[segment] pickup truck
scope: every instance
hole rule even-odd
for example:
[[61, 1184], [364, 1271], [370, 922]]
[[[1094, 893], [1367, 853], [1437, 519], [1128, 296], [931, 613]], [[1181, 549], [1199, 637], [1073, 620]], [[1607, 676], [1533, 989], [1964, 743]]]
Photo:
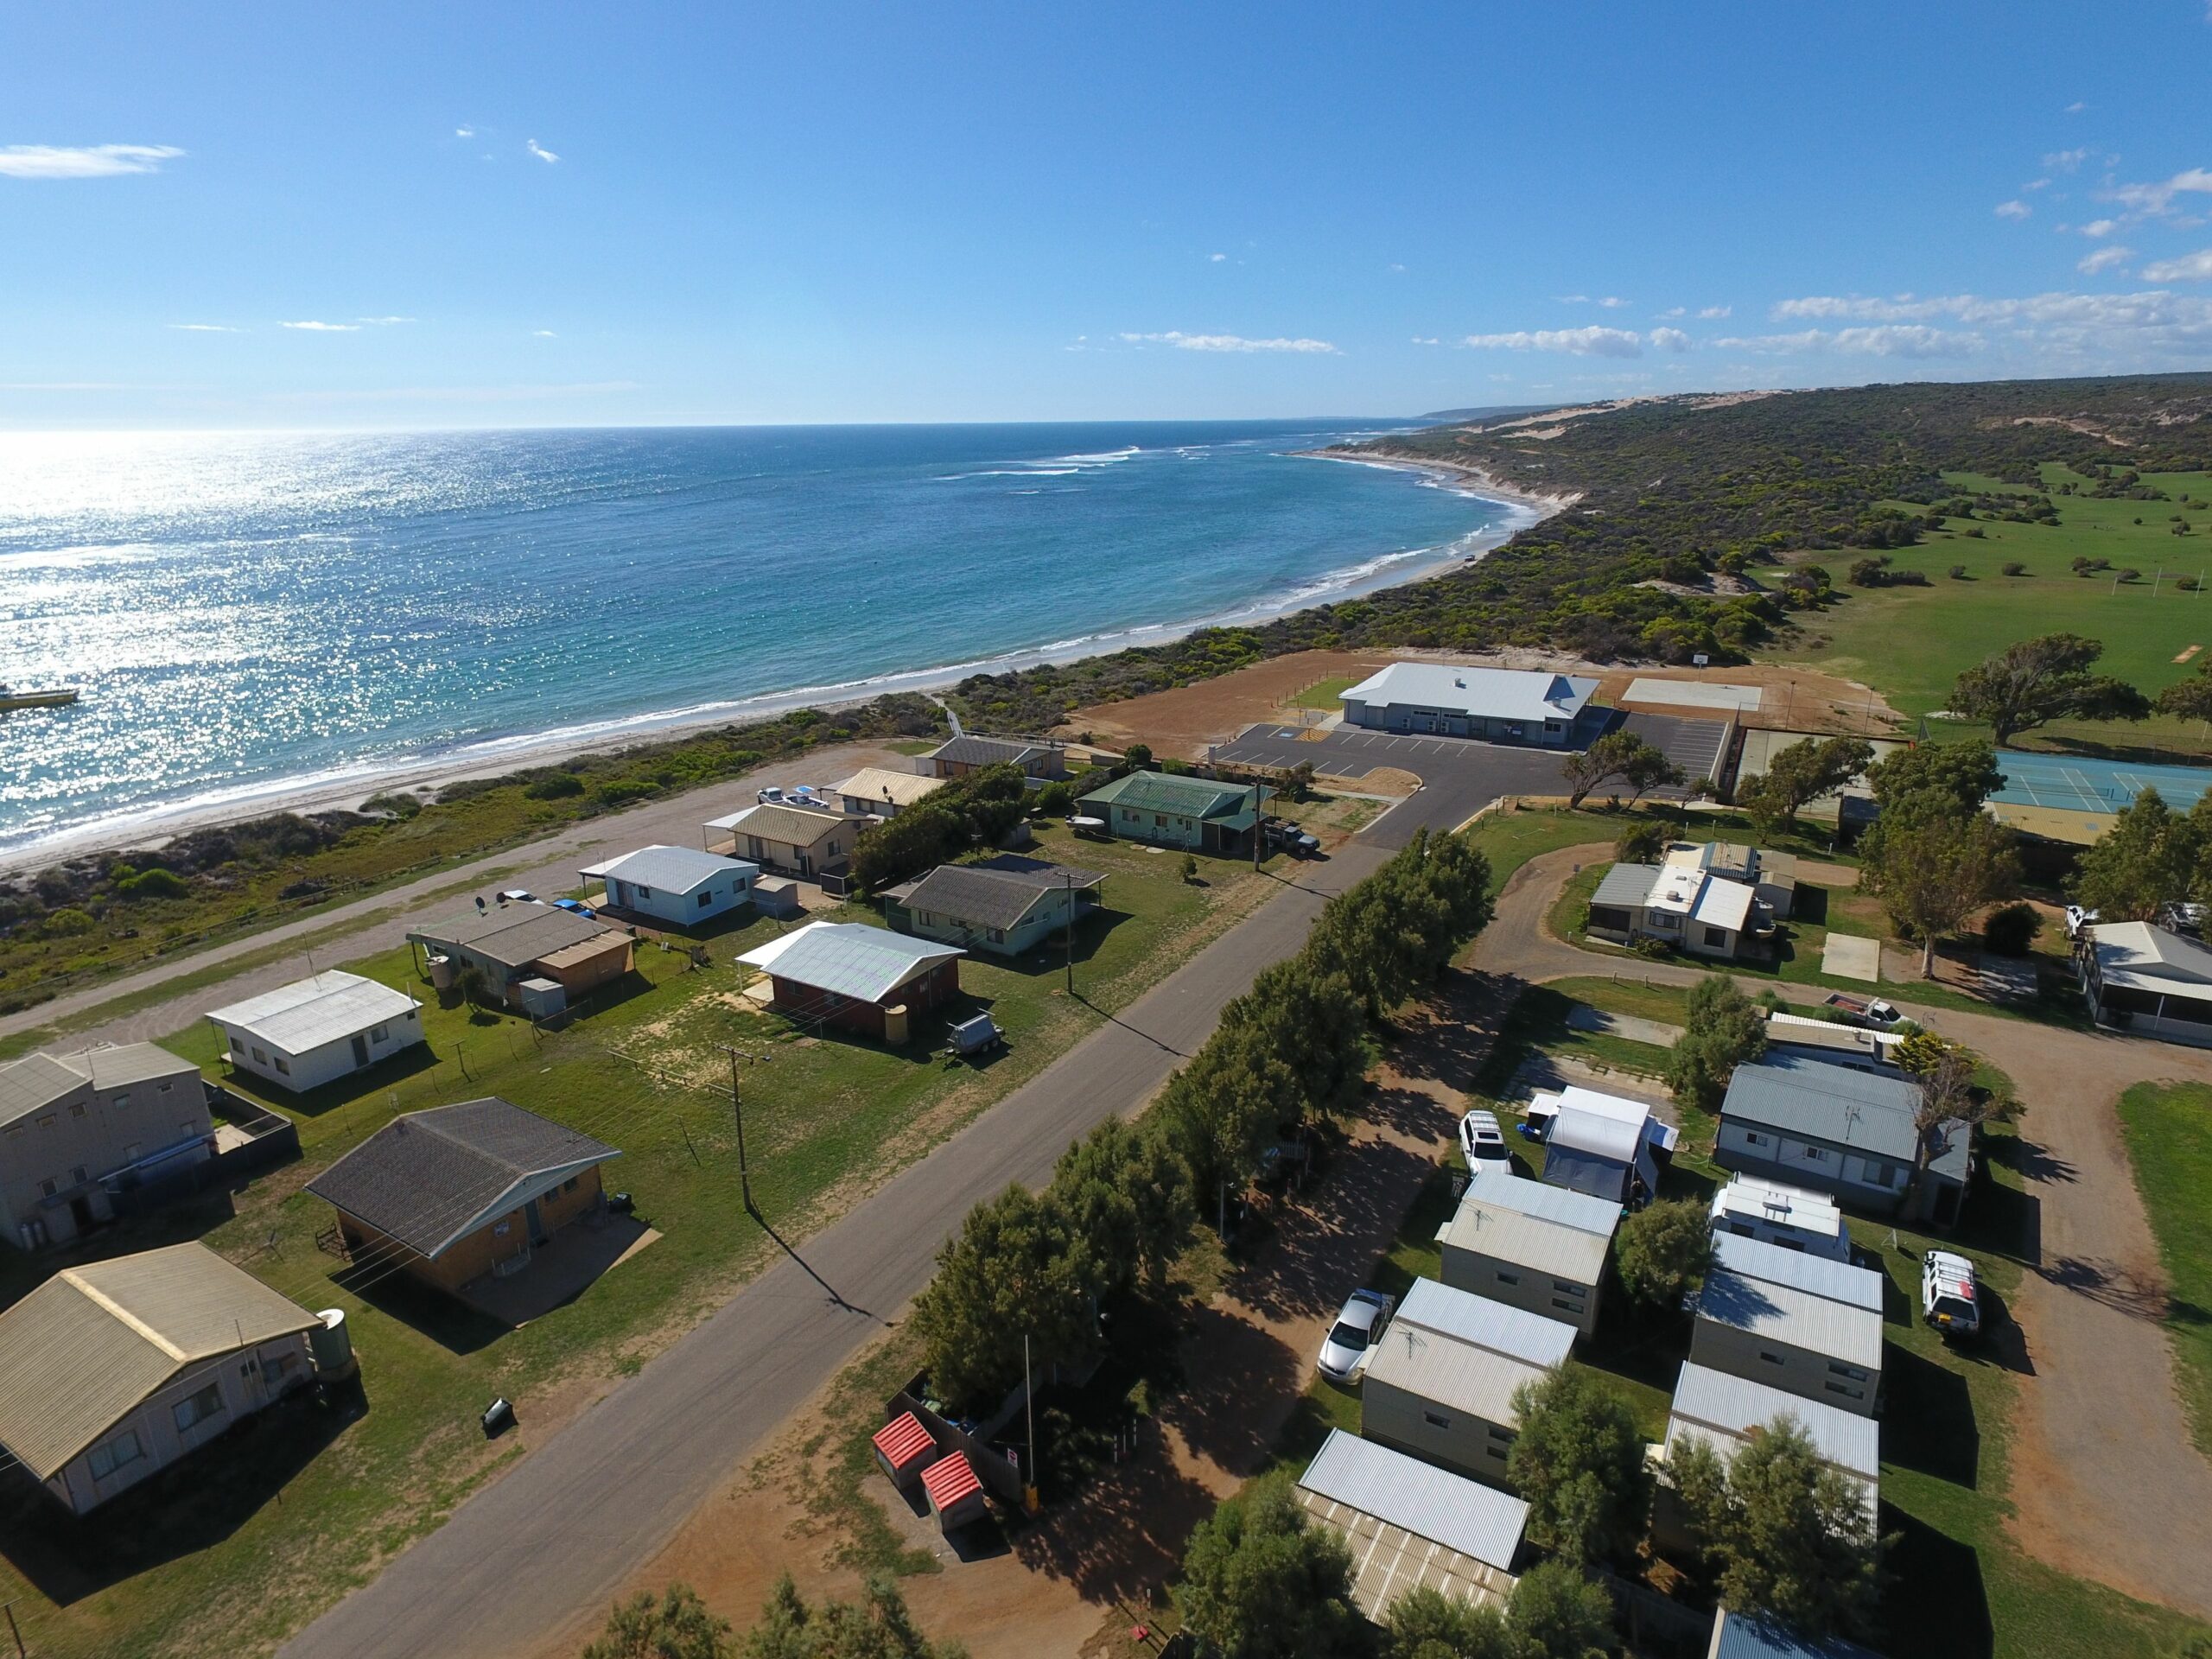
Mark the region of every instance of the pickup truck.
[[1317, 838], [1290, 821], [1270, 816], [1261, 820], [1262, 833], [1268, 842], [1280, 847], [1299, 857], [1310, 857], [1319, 852], [1319, 843]]
[[1872, 1027], [1887, 1027], [1897, 1023], [1901, 1017], [1897, 1008], [1883, 1000], [1863, 998], [1836, 991], [1827, 995], [1825, 1002], [1863, 1024]]

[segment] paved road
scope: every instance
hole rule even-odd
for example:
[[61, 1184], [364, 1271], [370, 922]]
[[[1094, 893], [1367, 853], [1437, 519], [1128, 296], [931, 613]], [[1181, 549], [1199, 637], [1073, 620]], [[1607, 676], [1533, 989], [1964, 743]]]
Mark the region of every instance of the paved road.
[[[1402, 847], [1423, 823], [1449, 827], [1459, 824], [1497, 799], [1516, 795], [1550, 796], [1564, 794], [1561, 751], [1495, 744], [1459, 738], [1380, 733], [1346, 728], [1301, 736], [1301, 728], [1262, 723], [1247, 728], [1234, 740], [1211, 751], [1213, 759], [1225, 763], [1287, 768], [1309, 762], [1326, 774], [1356, 780], [1381, 767], [1399, 770], [1421, 778], [1424, 787], [1408, 804], [1368, 833], [1385, 844]], [[1660, 747], [1692, 779], [1713, 774], [1725, 731], [1723, 722], [1637, 714], [1628, 715], [1622, 726]]]
[[1332, 860], [1297, 868], [1280, 894], [944, 1146], [746, 1287], [722, 1309], [462, 1507], [447, 1522], [283, 1649], [283, 1659], [486, 1659], [541, 1648], [577, 1618], [594, 1616], [631, 1568], [658, 1549], [686, 1516], [927, 1281], [935, 1250], [971, 1206], [1015, 1180], [1040, 1185], [1069, 1142], [1111, 1114], [1134, 1111], [1212, 1031], [1221, 1007], [1263, 967], [1295, 951], [1324, 901], [1382, 862], [1386, 849], [1355, 841]]
[[[751, 803], [759, 787], [810, 783], [827, 789], [867, 765], [905, 770], [912, 764], [903, 755], [874, 744], [852, 744], [763, 766], [746, 777], [624, 811], [571, 824], [546, 838], [209, 950], [181, 957], [0, 1018], [0, 1035], [33, 1029], [284, 941], [317, 934], [353, 920], [360, 925], [313, 948], [325, 964], [399, 946], [408, 928], [470, 908], [470, 893], [519, 886], [552, 896], [578, 885], [577, 869], [586, 851], [664, 843], [696, 847], [703, 822]], [[212, 1008], [276, 988], [304, 975], [305, 958], [294, 956], [239, 972], [219, 983], [149, 1005], [120, 1019], [72, 1033], [71, 1042], [153, 1040], [182, 1029]]]
[[[2014, 1079], [2029, 1109], [2022, 1125], [2030, 1234], [2014, 1319], [2026, 1342], [2008, 1496], [2018, 1507], [2017, 1535], [2034, 1555], [2065, 1571], [2212, 1619], [2212, 1466], [2194, 1450], [2175, 1385], [2171, 1347], [2162, 1323], [2168, 1292], [2113, 1109], [2120, 1091], [2146, 1077], [2212, 1082], [2212, 1052], [2125, 1037], [2065, 1030], [2021, 1020], [1915, 1006], [1908, 978], [1885, 987], [1887, 998], [1928, 1027], [1993, 1056]], [[1588, 845], [1540, 855], [1515, 874], [1473, 957], [1478, 969], [1530, 982], [1618, 971], [1618, 958], [1584, 952], [1546, 932], [1543, 919], [1575, 864], [1611, 855]], [[1638, 962], [1635, 976], [1664, 983], [1691, 983], [1703, 970]]]

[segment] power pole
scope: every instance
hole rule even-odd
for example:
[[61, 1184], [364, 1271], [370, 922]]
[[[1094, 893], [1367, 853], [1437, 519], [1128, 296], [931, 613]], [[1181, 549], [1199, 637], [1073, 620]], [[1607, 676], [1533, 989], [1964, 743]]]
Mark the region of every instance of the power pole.
[[1255, 816], [1253, 829], [1253, 868], [1256, 874], [1262, 863], [1262, 849], [1264, 838], [1263, 826], [1262, 823], [1266, 791], [1264, 782], [1255, 785]]
[[741, 1168], [741, 1182], [744, 1208], [748, 1214], [758, 1217], [759, 1212], [749, 1188], [749, 1177], [743, 1126], [739, 1067], [740, 1059], [745, 1057], [734, 1046], [727, 1049], [730, 1060], [733, 1108]]
[[1065, 932], [1065, 966], [1066, 991], [1071, 997], [1074, 993], [1072, 976], [1072, 947], [1075, 915], [1072, 897], [1072, 872], [1065, 873], [1065, 891], [1066, 907], [1064, 918]]
[[16, 1647], [19, 1659], [27, 1659], [27, 1651], [12, 1610], [13, 1603], [10, 1600], [0, 1611], [5, 1611], [10, 1632]]

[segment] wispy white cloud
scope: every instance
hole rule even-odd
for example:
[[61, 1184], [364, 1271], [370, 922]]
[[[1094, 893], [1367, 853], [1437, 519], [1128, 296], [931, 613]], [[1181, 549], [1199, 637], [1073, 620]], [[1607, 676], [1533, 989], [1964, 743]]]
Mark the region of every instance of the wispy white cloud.
[[346, 323], [309, 320], [281, 321], [280, 326], [288, 329], [318, 333], [359, 332], [363, 325], [357, 323]]
[[2152, 263], [2144, 267], [2140, 275], [2145, 280], [2158, 283], [2182, 281], [2212, 281], [2212, 249], [2207, 249], [2176, 258]]
[[1701, 320], [1718, 320], [1728, 318], [1732, 315], [1732, 303], [1703, 307], [1697, 314]]
[[1997, 205], [1993, 211], [1995, 215], [2000, 218], [2017, 220], [2024, 219], [2031, 216], [2032, 209], [2025, 203], [2018, 200], [2010, 200]]
[[1392, 274], [1403, 274], [1407, 269], [1406, 265], [1402, 263], [1392, 262], [1386, 266], [1388, 271]]
[[166, 326], [175, 331], [227, 334], [238, 334], [245, 331], [237, 327], [226, 325], [214, 325], [201, 323], [173, 323]]
[[556, 331], [542, 328], [532, 331], [534, 337], [542, 338], [556, 338]]
[[0, 176], [41, 180], [83, 179], [157, 172], [162, 162], [182, 156], [187, 152], [175, 146], [117, 144], [72, 147], [28, 144], [0, 146]]
[[1643, 337], [1636, 332], [1592, 325], [1575, 329], [1517, 331], [1465, 336], [1459, 343], [1470, 348], [1552, 352], [1616, 358], [1641, 357], [1644, 348]]
[[1340, 354], [1338, 346], [1325, 340], [1310, 338], [1250, 338], [1223, 334], [1197, 334], [1177, 331], [1148, 332], [1122, 332], [1119, 339], [1132, 344], [1163, 344], [1182, 350], [1213, 353], [1254, 353]]
[[1598, 298], [1596, 303], [1603, 308], [1618, 308], [1629, 305], [1632, 302], [1619, 296], [1610, 296]]
[[1918, 324], [1885, 324], [1835, 330], [1809, 329], [1784, 334], [1718, 339], [1711, 343], [1715, 348], [1779, 354], [1802, 354], [1817, 352], [1903, 358], [1923, 358], [1967, 355], [1982, 349], [1986, 343], [1980, 334], [1942, 330]]
[[1435, 346], [1441, 343], [1438, 337], [1413, 336], [1410, 342], [1417, 346]]
[[2108, 218], [2096, 219], [2084, 224], [2080, 228], [2081, 234], [2094, 238], [2100, 238], [2107, 235], [2119, 227], [2118, 220]]
[[2132, 217], [2164, 217], [2176, 211], [2177, 195], [2212, 194], [2212, 170], [2192, 167], [2160, 181], [2122, 184], [2098, 193], [2101, 199], [2118, 202]]
[[1669, 327], [1659, 327], [1650, 331], [1649, 340], [1655, 349], [1672, 353], [1682, 353], [1691, 349], [1694, 342], [1688, 334], [1681, 330]]
[[417, 320], [411, 316], [386, 315], [359, 317], [354, 320], [357, 323], [374, 327], [382, 327], [413, 323]]
[[1590, 302], [1590, 296], [1586, 294], [1578, 294], [1554, 296], [1554, 302], [1563, 304], [1583, 304]]
[[2084, 274], [2095, 275], [2123, 264], [2133, 254], [2133, 251], [2124, 245], [2109, 245], [2093, 251], [2078, 262], [2077, 269]]
[[525, 148], [530, 154], [548, 163], [557, 162], [560, 159], [558, 155], [543, 147], [534, 138], [526, 140]]
[[2089, 154], [2088, 149], [2085, 147], [2061, 150], [2047, 154], [2042, 157], [2041, 165], [2045, 170], [2071, 174], [2078, 170]]
[[2032, 193], [2041, 191], [2049, 188], [2052, 181], [2048, 176], [2033, 179], [2024, 183], [2021, 188], [2024, 193]]
[[2118, 295], [2056, 291], [2015, 298], [1959, 295], [1919, 297], [1811, 296], [1784, 301], [1772, 308], [1777, 319], [1881, 323], [1948, 323], [1998, 335], [1994, 344], [2015, 355], [2073, 368], [2194, 366], [2212, 349], [2212, 297], [2178, 295], [2160, 288]]
[[2086, 111], [2089, 106], [2084, 101], [2077, 100], [2065, 106], [2063, 112], [2069, 115], [2076, 115]]
[[469, 139], [476, 137], [476, 130], [473, 126], [463, 125], [454, 129], [454, 137], [461, 139]]
[[1207, 257], [1209, 263], [1224, 263], [1230, 257], [1224, 252], [1211, 252]]
[[1661, 320], [1675, 320], [1683, 318], [1687, 314], [1687, 308], [1680, 304], [1661, 311], [1657, 315]]

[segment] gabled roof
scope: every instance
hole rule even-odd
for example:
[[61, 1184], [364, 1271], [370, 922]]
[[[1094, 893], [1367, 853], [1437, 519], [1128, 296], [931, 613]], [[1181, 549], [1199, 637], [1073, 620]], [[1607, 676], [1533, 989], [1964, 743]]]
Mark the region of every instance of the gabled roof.
[[[1721, 1109], [1721, 1116], [1804, 1138], [1817, 1140], [1909, 1165], [1914, 1160], [1917, 1134], [1912, 1120], [1921, 1091], [1907, 1078], [1877, 1075], [1806, 1056], [1770, 1055], [1760, 1061], [1737, 1065]], [[1929, 1168], [1958, 1179], [1965, 1179], [1970, 1136], [1963, 1125], [1948, 1125], [1941, 1148], [1930, 1158]]]
[[48, 1479], [170, 1381], [209, 1359], [315, 1326], [319, 1319], [200, 1243], [194, 1242], [63, 1269], [0, 1315], [0, 1442], [41, 1480]]
[[[1700, 1432], [1740, 1442], [1748, 1439], [1750, 1431], [1784, 1414], [1796, 1420], [1823, 1460], [1871, 1482], [1879, 1478], [1878, 1426], [1875, 1419], [1791, 1394], [1770, 1385], [1686, 1361], [1680, 1371], [1671, 1406], [1668, 1444], [1671, 1449], [1679, 1431]], [[1732, 1446], [1717, 1446], [1724, 1459], [1734, 1450]]]
[[737, 961], [814, 989], [875, 1003], [935, 964], [966, 954], [957, 948], [918, 940], [867, 924], [811, 922], [739, 957]]
[[462, 1238], [583, 1169], [620, 1155], [619, 1150], [495, 1096], [399, 1116], [308, 1183], [307, 1190], [367, 1225], [433, 1260]]
[[1558, 1364], [1567, 1357], [1578, 1332], [1573, 1325], [1467, 1292], [1429, 1278], [1416, 1279], [1396, 1308], [1392, 1327], [1410, 1326], [1435, 1332], [1463, 1342], [1522, 1360], [1542, 1369]]
[[1709, 1269], [1698, 1299], [1697, 1317], [1874, 1371], [1882, 1364], [1882, 1319], [1880, 1313], [1787, 1286], [1750, 1278], [1723, 1266]]
[[580, 871], [584, 877], [594, 879], [617, 878], [631, 883], [685, 897], [728, 874], [758, 875], [760, 867], [748, 861], [677, 846], [658, 844], [636, 850]]
[[1408, 1531], [1502, 1571], [1510, 1570], [1522, 1540], [1529, 1506], [1520, 1499], [1336, 1428], [1296, 1484], [1307, 1492]]
[[1621, 908], [1641, 908], [1646, 906], [1660, 874], [1659, 867], [1647, 864], [1616, 863], [1605, 874], [1591, 899], [1592, 905]]
[[798, 846], [810, 846], [830, 831], [852, 822], [842, 813], [807, 808], [783, 802], [748, 806], [726, 817], [708, 821], [706, 827]]
[[1515, 1424], [1514, 1393], [1524, 1383], [1535, 1382], [1566, 1359], [1578, 1332], [1574, 1325], [1421, 1278], [1408, 1290], [1370, 1360], [1368, 1379], [1446, 1406], [1476, 1413], [1492, 1423]]
[[512, 969], [519, 969], [570, 948], [600, 940], [609, 934], [624, 937], [604, 923], [552, 906], [525, 902], [513, 902], [477, 913], [466, 912], [444, 922], [410, 931], [408, 939], [429, 945], [461, 947]]
[[2091, 925], [2099, 972], [2105, 984], [2212, 1001], [2212, 949], [2164, 929], [2140, 922]]
[[0, 1124], [15, 1122], [60, 1102], [87, 1084], [101, 1090], [122, 1088], [141, 1082], [198, 1077], [197, 1066], [154, 1043], [137, 1042], [119, 1045], [99, 1045], [83, 1051], [57, 1055], [42, 1050], [0, 1065]]
[[1398, 661], [1340, 694], [1341, 700], [1380, 707], [1395, 706], [1452, 710], [1492, 718], [1528, 721], [1573, 720], [1598, 688], [1598, 680], [1541, 671], [1520, 671]]
[[1185, 775], [1140, 770], [1125, 775], [1081, 798], [1084, 803], [1101, 803], [1135, 810], [1170, 813], [1205, 819], [1224, 817], [1256, 810], [1258, 786], [1236, 785]]
[[87, 1077], [63, 1065], [57, 1057], [40, 1052], [0, 1065], [0, 1123], [13, 1122], [54, 1104], [86, 1085]]
[[980, 766], [1004, 763], [1026, 765], [1033, 760], [1048, 757], [1058, 752], [1057, 746], [1017, 739], [1004, 739], [965, 734], [949, 740], [930, 753], [927, 759]]
[[1835, 1238], [1846, 1232], [1841, 1211], [1832, 1196], [1792, 1186], [1757, 1175], [1737, 1173], [1714, 1196], [1712, 1214], [1717, 1218], [1726, 1213]]
[[989, 928], [1006, 929], [1016, 925], [1045, 895], [1068, 887], [1084, 892], [1103, 881], [1103, 876], [1095, 872], [1068, 870], [1064, 873], [1046, 865], [1015, 871], [984, 865], [941, 865], [910, 886], [886, 895], [911, 908], [941, 913], [958, 922]]
[[1620, 1204], [1493, 1170], [1471, 1181], [1453, 1217], [1439, 1230], [1439, 1240], [1462, 1249], [1592, 1286], [1599, 1282]]
[[211, 1010], [207, 1017], [213, 1021], [240, 1029], [289, 1054], [301, 1054], [326, 1044], [340, 1041], [378, 1024], [402, 1017], [418, 1006], [414, 997], [362, 976], [330, 969], [246, 1001]]
[[874, 803], [884, 803], [900, 807], [912, 805], [945, 785], [946, 779], [893, 771], [882, 767], [869, 766], [862, 768], [834, 787], [832, 793]]
[[1716, 1622], [1706, 1659], [1881, 1659], [1873, 1651], [1840, 1637], [1817, 1640], [1802, 1636], [1768, 1615], [1743, 1615], [1722, 1606], [1716, 1610]]
[[1790, 1249], [1768, 1242], [1723, 1231], [1713, 1236], [1714, 1259], [1724, 1267], [1746, 1277], [1791, 1287], [1878, 1314], [1882, 1312], [1885, 1277], [1872, 1269]]

